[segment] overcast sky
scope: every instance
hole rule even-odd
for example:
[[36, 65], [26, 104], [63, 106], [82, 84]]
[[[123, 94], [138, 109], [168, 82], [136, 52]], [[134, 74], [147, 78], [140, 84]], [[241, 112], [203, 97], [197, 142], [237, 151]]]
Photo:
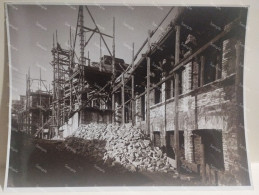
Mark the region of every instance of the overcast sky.
[[[40, 68], [42, 73], [42, 78], [46, 80], [48, 85], [52, 82], [52, 67], [50, 63], [52, 59], [51, 50], [52, 46], [53, 34], [57, 29], [58, 33], [58, 40], [63, 48], [67, 48], [69, 37], [69, 26], [71, 26], [74, 35], [78, 11], [78, 5], [8, 5], [8, 13], [10, 38], [11, 52], [12, 78], [12, 89], [13, 99], [18, 99], [20, 95], [25, 94], [26, 85], [25, 84], [26, 74], [30, 66], [31, 77], [35, 78], [39, 78]], [[135, 51], [139, 49], [146, 37], [149, 29], [153, 30], [167, 13], [171, 7], [145, 7], [141, 6], [137, 7], [123, 6], [105, 6], [93, 5], [88, 7], [101, 31], [112, 36], [112, 20], [114, 15], [116, 22], [116, 57], [124, 59], [126, 63], [131, 63], [132, 55], [131, 47], [133, 42], [135, 43]], [[96, 34], [86, 48], [84, 53], [90, 52], [90, 57], [92, 61], [99, 61], [99, 36]], [[163, 30], [168, 25], [174, 14], [172, 12], [154, 37], [154, 39], [161, 34]], [[93, 28], [95, 27], [85, 9], [84, 8], [84, 25]], [[109, 38], [105, 38], [111, 50], [112, 42]], [[108, 53], [103, 44], [103, 55]]]

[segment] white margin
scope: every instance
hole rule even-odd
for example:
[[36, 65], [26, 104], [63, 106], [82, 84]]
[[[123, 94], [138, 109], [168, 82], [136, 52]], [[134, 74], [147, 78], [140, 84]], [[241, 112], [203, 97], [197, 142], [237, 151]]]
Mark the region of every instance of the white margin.
[[247, 124], [245, 107], [246, 102], [245, 100], [246, 94], [246, 90], [243, 89], [246, 87], [245, 82], [246, 81], [245, 76], [245, 67], [247, 63], [247, 45], [248, 29], [248, 25], [250, 13], [250, 5], [248, 5], [247, 8], [247, 13], [245, 35], [244, 49], [243, 47], [244, 52], [243, 67], [243, 84], [242, 82], [243, 88], [242, 86], [243, 92], [243, 111], [244, 129], [245, 141], [246, 153], [247, 163], [249, 175], [250, 183], [251, 187], [255, 186], [253, 184], [253, 183], [251, 167], [250, 159], [249, 155], [249, 151], [247, 141], [248, 137], [247, 132]]
[[11, 57], [11, 51], [10, 40], [9, 23], [9, 16], [7, 6], [8, 3], [5, 3], [4, 6], [5, 7], [4, 9], [6, 16], [5, 20], [6, 24], [7, 39], [8, 55], [8, 59], [9, 77], [9, 87], [8, 85], [9, 93], [9, 103], [8, 124], [8, 137], [6, 161], [5, 179], [4, 182], [4, 191], [8, 190], [7, 189], [7, 185], [9, 169], [9, 163], [10, 149], [11, 131], [11, 116], [12, 98], [12, 88], [11, 90], [12, 84], [12, 72], [10, 67], [12, 66]]
[[[188, 191], [192, 190], [197, 191], [220, 191], [227, 190], [225, 191], [243, 190], [254, 190], [253, 184], [251, 168], [250, 158], [248, 154], [249, 153], [247, 141], [246, 118], [246, 114], [243, 109], [244, 123], [245, 138], [246, 152], [250, 182], [250, 186], [109, 186], [77, 187], [7, 187], [9, 167], [10, 144], [11, 136], [11, 118], [12, 92], [11, 88], [12, 84], [11, 58], [10, 36], [9, 31], [9, 21], [7, 5], [13, 4], [16, 5], [75, 5], [99, 5], [98, 3], [91, 2], [85, 3], [84, 1], [72, 2], [67, 2], [63, 3], [59, 2], [17, 2], [6, 1], [4, 4], [5, 14], [6, 18], [5, 18], [7, 34], [8, 57], [9, 75], [9, 98], [8, 131], [8, 139], [6, 165], [4, 187], [5, 192], [66, 192], [70, 191], [77, 192], [87, 192], [118, 191], [124, 190], [131, 191], [156, 191], [160, 190], [167, 191], [175, 191], [179, 190], [184, 191]], [[246, 49], [248, 19], [250, 4], [242, 4], [239, 2], [241, 4], [217, 4], [217, 6], [222, 7], [247, 7], [246, 33], [245, 40], [245, 47]], [[216, 5], [211, 3], [206, 4], [202, 3], [203, 4], [189, 4], [188, 6], [193, 7], [212, 7]], [[124, 2], [118, 3], [102, 2], [100, 5], [108, 6], [125, 6]], [[154, 3], [130, 3], [126, 5], [135, 6], [154, 6]], [[176, 4], [168, 3], [159, 4], [159, 3], [155, 5], [162, 6], [186, 6], [182, 3], [177, 3]], [[243, 78], [243, 86], [245, 85], [244, 73], [245, 69], [244, 68], [247, 60], [245, 56], [248, 54], [244, 48]], [[243, 87], [243, 107], [245, 106], [245, 91]]]

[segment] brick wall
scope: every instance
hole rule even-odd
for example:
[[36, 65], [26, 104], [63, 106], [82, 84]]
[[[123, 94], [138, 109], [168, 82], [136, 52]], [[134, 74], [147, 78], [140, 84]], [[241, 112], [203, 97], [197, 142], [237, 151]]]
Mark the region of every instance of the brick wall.
[[[201, 136], [191, 134], [193, 130], [213, 130], [217, 129], [222, 131], [222, 143], [224, 163], [224, 168], [227, 174], [232, 175], [238, 179], [238, 174], [243, 167], [238, 166], [240, 155], [239, 157], [238, 138], [238, 132], [242, 130], [242, 128], [237, 126], [238, 119], [235, 114], [236, 110], [235, 93], [235, 75], [232, 74], [235, 72], [235, 47], [236, 41], [234, 38], [223, 41], [222, 58], [222, 78], [198, 88], [198, 76], [199, 66], [196, 62], [188, 63], [182, 73], [182, 95], [179, 96], [179, 130], [184, 132], [185, 158], [186, 162], [193, 162], [200, 163], [200, 152]], [[174, 130], [174, 122], [175, 114], [174, 97], [167, 100], [165, 106], [164, 89], [162, 84], [162, 102], [155, 105], [152, 100], [150, 112], [151, 131], [160, 131], [161, 139], [164, 139], [163, 135], [166, 131], [170, 131]]]
[[[223, 144], [224, 161], [225, 169], [229, 171], [235, 169], [235, 159], [237, 159], [237, 152], [236, 129], [234, 129], [234, 114], [235, 103], [232, 103], [234, 90], [234, 77], [232, 76], [224, 80], [219, 80], [205, 86], [196, 90], [196, 92], [192, 92], [188, 95], [181, 95], [179, 99], [179, 130], [184, 131], [185, 141], [184, 140], [185, 148], [185, 158], [188, 162], [192, 162], [194, 154], [192, 153], [193, 149], [193, 145], [191, 144], [192, 130], [199, 129], [217, 129], [222, 130], [223, 134], [222, 136]], [[151, 106], [151, 111], [150, 115], [151, 119], [151, 131], [159, 131], [163, 133], [164, 128], [167, 131], [174, 130], [174, 99], [172, 98], [168, 100], [167, 99], [166, 108], [164, 102]], [[196, 158], [197, 154], [198, 149], [196, 149]]]

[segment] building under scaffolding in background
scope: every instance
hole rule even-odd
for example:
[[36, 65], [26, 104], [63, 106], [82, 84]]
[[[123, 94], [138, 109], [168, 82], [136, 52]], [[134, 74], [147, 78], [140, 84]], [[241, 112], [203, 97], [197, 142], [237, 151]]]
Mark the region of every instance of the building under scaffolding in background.
[[34, 135], [38, 132], [42, 132], [38, 136], [42, 138], [51, 138], [47, 135], [49, 130], [48, 121], [50, 121], [51, 113], [50, 107], [52, 99], [52, 94], [51, 96], [50, 90], [47, 86], [46, 81], [41, 78], [41, 71], [39, 79], [30, 77], [30, 71], [26, 76], [26, 96], [20, 96], [20, 100], [13, 103], [13, 107], [12, 111], [15, 115], [15, 121], [14, 121], [17, 125], [17, 129], [24, 132]]
[[[49, 127], [48, 138], [68, 136], [82, 124], [95, 123], [118, 123], [123, 125], [127, 123], [141, 127], [150, 138], [155, 146], [163, 148], [169, 157], [175, 160], [176, 170], [185, 165], [191, 171], [201, 173], [203, 179], [214, 179], [217, 172], [217, 180], [226, 180], [234, 177], [243, 184], [247, 178], [243, 175], [248, 175], [246, 158], [243, 113], [243, 88], [242, 90], [246, 16], [247, 8], [211, 8], [194, 7], [190, 9], [185, 7], [174, 7], [154, 30], [149, 31], [148, 37], [139, 50], [135, 54], [133, 45], [132, 62], [129, 66], [121, 59], [115, 57], [115, 23], [113, 19], [113, 35], [104, 34], [100, 30], [87, 6], [80, 6], [77, 20], [76, 33], [73, 39], [70, 32], [70, 49], [64, 50], [58, 42], [58, 37], [54, 38], [52, 51], [53, 59], [51, 63], [53, 67], [53, 87], [52, 92], [26, 92], [26, 106], [21, 115], [30, 115], [37, 111], [39, 124], [34, 127], [30, 126], [30, 119], [26, 118], [22, 128], [36, 136], [41, 135], [45, 125]], [[95, 33], [100, 37], [100, 44], [104, 43], [110, 55], [100, 56], [100, 62], [94, 64], [85, 54], [85, 48]], [[170, 12], [174, 12], [174, 16], [164, 32], [155, 42], [151, 40]], [[84, 9], [88, 14], [94, 23], [95, 29], [84, 26]], [[36, 97], [41, 99], [41, 104], [34, 111], [29, 97]], [[104, 38], [109, 38], [113, 40], [111, 51]], [[79, 43], [80, 47], [80, 56], [76, 55], [74, 46]], [[147, 45], [148, 49], [144, 54], [142, 50]], [[42, 106], [42, 102], [46, 102], [46, 107]]]

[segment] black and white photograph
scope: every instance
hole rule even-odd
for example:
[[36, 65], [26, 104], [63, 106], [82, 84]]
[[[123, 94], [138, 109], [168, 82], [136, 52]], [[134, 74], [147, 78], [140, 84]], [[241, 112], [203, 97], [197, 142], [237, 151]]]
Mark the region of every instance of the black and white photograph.
[[247, 154], [246, 131], [244, 119], [244, 85], [245, 53], [248, 7], [170, 5], [165, 6], [153, 5], [130, 5], [123, 3], [114, 5], [96, 4], [21, 4], [5, 3], [6, 12], [10, 79], [10, 104], [9, 137], [5, 188], [92, 187], [127, 187], [196, 186], [200, 187], [217, 186], [251, 186]]

